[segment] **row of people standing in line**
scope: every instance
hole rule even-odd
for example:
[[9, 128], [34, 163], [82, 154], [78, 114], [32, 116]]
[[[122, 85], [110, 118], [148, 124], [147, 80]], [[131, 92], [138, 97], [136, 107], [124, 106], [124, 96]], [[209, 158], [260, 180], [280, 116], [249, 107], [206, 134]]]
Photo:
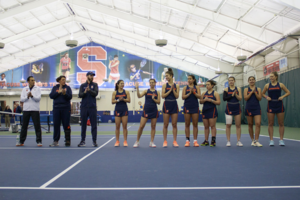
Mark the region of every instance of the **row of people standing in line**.
[[[248, 122], [248, 128], [250, 136], [252, 140], [251, 145], [254, 146], [262, 147], [259, 141], [261, 118], [261, 110], [259, 102], [264, 96], [268, 101], [268, 130], [270, 138], [269, 146], [274, 146], [273, 133], [274, 117], [277, 115], [279, 126], [280, 138], [279, 145], [284, 146], [283, 136], [284, 134], [284, 108], [282, 99], [290, 95], [290, 91], [286, 88], [284, 84], [278, 82], [278, 76], [277, 72], [273, 72], [270, 76], [270, 83], [265, 85], [263, 91], [255, 86], [255, 76], [248, 77], [249, 87], [244, 89], [244, 97], [247, 102], [245, 110]], [[207, 91], [201, 94], [194, 76], [190, 75], [188, 78], [188, 86], [183, 87], [182, 96], [184, 100], [184, 113], [185, 121], [186, 147], [190, 146], [190, 125], [191, 119], [193, 126], [193, 146], [198, 147], [199, 145], [197, 141], [198, 131], [199, 104], [198, 99], [200, 99], [200, 104], [203, 104], [202, 115], [204, 126], [205, 139], [200, 146], [216, 146], [216, 124], [218, 113], [216, 106], [221, 103], [220, 96], [214, 89], [215, 82], [211, 80], [206, 82], [206, 87]], [[142, 117], [141, 118], [136, 141], [132, 147], [138, 147], [143, 130], [148, 119], [151, 119], [151, 134], [150, 147], [157, 147], [154, 143], [154, 139], [158, 114], [157, 104], [160, 104], [161, 97], [165, 99], [162, 107], [163, 113], [163, 134], [164, 138], [163, 147], [167, 147], [167, 133], [170, 117], [171, 117], [173, 132], [173, 146], [178, 148], [177, 137], [178, 104], [176, 100], [179, 96], [179, 86], [173, 82], [173, 72], [171, 68], [166, 73], [166, 78], [168, 82], [162, 86], [162, 94], [155, 89], [156, 82], [155, 79], [150, 79], [150, 89], [139, 92], [138, 82], [136, 85], [138, 98], [145, 96], [145, 103]], [[235, 120], [237, 139], [237, 146], [243, 146], [241, 140], [241, 109], [239, 101], [242, 101], [242, 93], [241, 89], [235, 86], [235, 77], [228, 77], [229, 87], [224, 89], [223, 100], [227, 102], [225, 111], [226, 123], [226, 131], [227, 141], [226, 146], [231, 146], [230, 138], [232, 121], [234, 116]], [[127, 103], [130, 103], [130, 93], [124, 90], [124, 82], [120, 79], [116, 84], [116, 88], [112, 95], [112, 103], [115, 104], [116, 141], [115, 146], [120, 146], [120, 142], [119, 138], [121, 121], [122, 122], [124, 139], [123, 146], [128, 146], [127, 139], [127, 132], [128, 110]], [[212, 133], [211, 141], [209, 144], [209, 134], [210, 128]], [[255, 120], [255, 136], [253, 132], [253, 120]], [[281, 96], [281, 89], [286, 93]], [[268, 96], [265, 94], [268, 90]]]
[[[157, 104], [160, 104], [160, 99], [164, 97], [163, 112], [164, 123], [163, 128], [164, 142], [162, 147], [167, 147], [167, 131], [170, 117], [171, 117], [173, 130], [173, 146], [178, 148], [177, 135], [178, 106], [176, 100], [179, 96], [179, 86], [173, 83], [173, 72], [170, 68], [166, 73], [167, 83], [162, 86], [162, 96], [155, 88], [156, 83], [155, 79], [150, 79], [150, 89], [140, 92], [137, 84], [137, 93], [139, 98], [146, 96], [144, 110], [141, 119], [137, 137], [134, 147], [138, 147], [140, 138], [144, 127], [148, 119], [151, 119], [151, 140], [149, 146], [156, 147], [153, 141], [154, 140], [156, 124], [158, 116]], [[199, 105], [198, 100], [200, 97], [200, 103], [204, 104], [202, 114], [205, 130], [205, 141], [200, 145], [205, 146], [209, 145], [208, 139], [209, 135], [209, 127], [212, 131], [211, 147], [216, 145], [216, 121], [218, 114], [216, 107], [220, 102], [219, 94], [213, 90], [215, 83], [209, 80], [206, 84], [207, 91], [201, 95], [196, 82], [195, 77], [192, 75], [188, 77], [189, 85], [183, 88], [184, 109], [185, 117], [185, 131], [187, 140], [185, 146], [190, 146], [190, 122], [192, 119], [193, 125], [194, 146], [199, 146], [197, 141], [198, 129]], [[289, 95], [290, 93], [283, 84], [277, 82], [278, 74], [273, 72], [270, 76], [271, 83], [266, 85], [262, 93], [259, 88], [255, 88], [255, 81], [254, 77], [249, 77], [249, 88], [245, 89], [245, 99], [249, 102], [249, 106], [246, 105], [249, 120], [249, 132], [254, 146], [261, 146], [258, 141], [260, 124], [260, 115], [256, 113], [258, 107], [256, 106], [262, 95], [269, 101], [268, 108], [270, 146], [274, 145], [273, 138], [273, 126], [275, 113], [277, 114], [280, 128], [280, 144], [284, 146], [283, 139], [283, 134], [284, 130], [283, 123], [284, 119], [282, 99]], [[70, 136], [71, 132], [70, 125], [70, 101], [72, 98], [72, 91], [70, 87], [65, 84], [65, 77], [61, 76], [56, 79], [60, 83], [53, 87], [49, 96], [53, 101], [54, 128], [53, 143], [49, 146], [58, 146], [58, 142], [60, 138], [60, 124], [62, 122], [65, 133], [65, 145], [70, 147]], [[81, 141], [78, 146], [85, 146], [86, 128], [86, 123], [88, 116], [91, 119], [93, 146], [97, 146], [96, 103], [96, 97], [98, 93], [98, 84], [93, 82], [94, 72], [87, 72], [87, 81], [80, 86], [79, 97], [82, 98], [81, 111], [82, 124], [81, 131]], [[23, 146], [26, 139], [29, 120], [31, 115], [36, 132], [38, 146], [42, 146], [41, 141], [41, 132], [39, 116], [39, 103], [41, 96], [40, 88], [34, 85], [35, 81], [31, 75], [27, 80], [29, 85], [23, 89], [21, 96], [21, 102], [24, 102], [24, 119], [20, 137], [20, 141], [16, 146]], [[240, 141], [241, 131], [240, 125], [241, 117], [241, 112], [239, 102], [241, 99], [241, 89], [236, 87], [234, 77], [229, 77], [229, 83], [230, 87], [226, 88], [224, 92], [223, 99], [228, 101], [226, 108], [226, 132], [228, 141], [226, 146], [230, 146], [230, 131], [232, 119], [234, 115], [237, 129], [238, 146], [243, 146]], [[112, 103], [115, 104], [116, 141], [115, 146], [120, 146], [120, 126], [122, 121], [124, 140], [123, 146], [128, 146], [127, 139], [127, 130], [128, 112], [127, 103], [130, 103], [130, 96], [129, 92], [124, 90], [124, 82], [119, 80], [112, 95]], [[253, 118], [256, 122], [255, 140], [253, 137], [253, 130], [252, 126]], [[281, 96], [281, 88], [285, 91], [285, 95]], [[264, 94], [268, 89], [269, 97]]]
[[[59, 146], [60, 135], [60, 127], [62, 123], [65, 134], [65, 146], [71, 146], [71, 128], [70, 124], [71, 108], [72, 90], [66, 83], [66, 76], [60, 76], [55, 80], [59, 83], [53, 87], [49, 96], [53, 101], [53, 125], [54, 129], [53, 138], [53, 142], [48, 146], [52, 147]], [[19, 141], [15, 146], [23, 146], [27, 136], [27, 130], [30, 118], [31, 117], [34, 124], [37, 146], [42, 147], [42, 134], [40, 122], [40, 117], [39, 113], [40, 107], [41, 91], [39, 87], [35, 86], [35, 80], [33, 76], [27, 77], [28, 86], [23, 89], [21, 95], [21, 102], [24, 102], [23, 107], [23, 121]], [[89, 117], [91, 122], [93, 146], [97, 148], [97, 120], [96, 97], [98, 94], [98, 83], [93, 82], [94, 72], [88, 72], [86, 75], [87, 81], [80, 86], [79, 98], [82, 98], [81, 109], [81, 120], [82, 124], [81, 129], [81, 141], [77, 146], [85, 146], [86, 130], [87, 118]]]

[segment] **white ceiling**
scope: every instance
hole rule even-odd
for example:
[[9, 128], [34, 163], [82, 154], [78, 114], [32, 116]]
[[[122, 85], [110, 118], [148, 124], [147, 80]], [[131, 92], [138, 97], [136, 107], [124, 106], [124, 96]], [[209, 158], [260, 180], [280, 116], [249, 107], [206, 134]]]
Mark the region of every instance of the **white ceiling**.
[[[232, 63], [236, 63], [236, 56], [242, 53], [248, 56], [280, 38], [290, 31], [298, 27], [300, 23], [300, 10], [278, 0], [8, 0], [0, 0], [0, 41], [6, 44], [5, 48], [0, 51], [0, 72], [15, 68], [32, 61], [55, 54], [68, 49], [63, 42], [73, 34], [74, 39], [78, 40], [79, 44], [83, 44], [93, 41], [130, 53], [170, 65], [187, 65], [191, 72], [194, 68], [213, 71], [219, 69], [227, 71], [234, 69]], [[168, 39], [168, 45], [162, 48], [156, 47], [154, 41], [161, 37]]]

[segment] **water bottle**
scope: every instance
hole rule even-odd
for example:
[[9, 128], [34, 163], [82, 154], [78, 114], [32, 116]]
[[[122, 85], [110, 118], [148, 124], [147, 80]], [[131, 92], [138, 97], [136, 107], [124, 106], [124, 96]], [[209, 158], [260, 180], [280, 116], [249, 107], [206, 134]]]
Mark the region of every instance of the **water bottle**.
[[20, 136], [19, 138], [20, 134], [17, 134], [16, 139], [16, 144], [18, 144], [20, 140]]

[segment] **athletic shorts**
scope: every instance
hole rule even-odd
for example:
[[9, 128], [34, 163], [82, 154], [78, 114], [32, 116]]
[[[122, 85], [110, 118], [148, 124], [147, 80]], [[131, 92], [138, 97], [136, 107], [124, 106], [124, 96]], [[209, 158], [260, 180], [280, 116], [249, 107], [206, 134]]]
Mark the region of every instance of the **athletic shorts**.
[[177, 101], [176, 100], [174, 101], [164, 101], [163, 108], [163, 113], [168, 114], [175, 114], [179, 112], [178, 107]]
[[145, 108], [143, 111], [143, 115], [141, 115], [145, 118], [151, 119], [154, 118], [159, 118], [159, 116], [157, 108], [156, 109], [148, 108], [149, 109]]
[[215, 118], [218, 117], [218, 113], [216, 108], [210, 108], [212, 109], [202, 110], [202, 118], [205, 119]]
[[195, 113], [199, 114], [199, 107], [195, 106], [197, 107], [192, 108], [188, 106], [184, 106], [184, 114], [197, 114]]
[[245, 111], [245, 115], [248, 116], [252, 116], [261, 115], [261, 109], [247, 109], [246, 107]]
[[268, 105], [267, 112], [270, 113], [281, 113], [285, 112], [285, 107], [284, 109], [283, 102], [281, 101], [268, 101]]
[[237, 115], [241, 114], [241, 110], [240, 105], [239, 103], [233, 104], [227, 103], [225, 113], [228, 115]]
[[116, 111], [115, 109], [114, 114], [115, 115], [113, 116], [118, 117], [128, 116], [128, 111]]

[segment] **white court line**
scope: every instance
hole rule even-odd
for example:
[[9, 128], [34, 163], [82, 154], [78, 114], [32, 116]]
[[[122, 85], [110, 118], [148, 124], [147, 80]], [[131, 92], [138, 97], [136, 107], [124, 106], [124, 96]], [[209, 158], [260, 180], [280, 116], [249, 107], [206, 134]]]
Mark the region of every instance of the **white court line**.
[[112, 190], [236, 190], [263, 189], [300, 189], [300, 185], [296, 185], [294, 186], [249, 186], [229, 187], [118, 187], [110, 187], [90, 188], [86, 188], [66, 187], [60, 187], [62, 188], [54, 187], [49, 187], [45, 188], [39, 187], [0, 187], [0, 190], [101, 190], [105, 191]]
[[102, 145], [96, 149], [85, 156], [83, 157], [72, 165], [66, 169], [50, 180], [41, 186], [39, 187], [41, 188], [45, 188], [59, 178], [73, 168], [85, 159], [103, 147], [107, 144], [116, 137], [112, 137], [112, 138]]
[[132, 125], [127, 128], [127, 130], [131, 127], [135, 125], [135, 123], [132, 124]]
[[[285, 140], [295, 141], [300, 142], [300, 140], [292, 139], [286, 138], [282, 138]], [[264, 137], [268, 137], [270, 136], [262, 135], [258, 135]], [[280, 137], [274, 137], [272, 138], [280, 139]]]

